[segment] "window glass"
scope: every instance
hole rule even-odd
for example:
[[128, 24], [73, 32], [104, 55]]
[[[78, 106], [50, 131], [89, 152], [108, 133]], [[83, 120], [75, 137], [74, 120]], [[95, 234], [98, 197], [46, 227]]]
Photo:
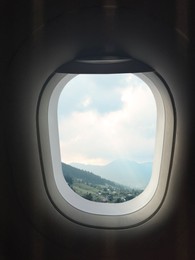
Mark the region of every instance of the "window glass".
[[132, 74], [117, 74], [91, 75], [78, 75], [68, 82], [63, 89], [59, 98], [58, 107], [58, 122], [62, 168], [64, 177], [71, 189], [84, 198], [88, 200], [105, 203], [121, 203], [132, 199], [139, 195], [145, 189], [151, 178], [155, 144], [157, 114], [156, 105], [153, 93], [147, 84], [140, 78]]

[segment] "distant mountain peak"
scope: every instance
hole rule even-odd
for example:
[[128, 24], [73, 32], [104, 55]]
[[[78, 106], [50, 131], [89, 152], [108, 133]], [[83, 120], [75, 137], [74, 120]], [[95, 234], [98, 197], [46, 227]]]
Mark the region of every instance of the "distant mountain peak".
[[130, 187], [140, 188], [142, 189], [146, 187], [150, 179], [152, 172], [152, 162], [147, 162], [139, 163], [131, 160], [125, 159], [117, 159], [103, 166], [97, 165], [90, 165], [78, 163], [72, 163], [71, 165], [79, 169], [89, 171], [103, 178], [119, 183], [123, 185], [127, 185]]

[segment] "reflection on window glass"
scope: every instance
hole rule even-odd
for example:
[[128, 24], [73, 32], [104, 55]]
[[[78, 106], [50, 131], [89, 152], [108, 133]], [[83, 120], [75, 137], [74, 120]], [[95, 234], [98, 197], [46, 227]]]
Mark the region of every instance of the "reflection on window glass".
[[86, 199], [98, 202], [121, 203], [132, 199], [139, 195], [146, 187], [151, 177], [155, 142], [157, 112], [154, 96], [146, 83], [138, 77], [132, 74], [107, 74], [103, 75], [79, 75], [72, 79], [64, 88], [60, 96], [58, 106], [58, 121], [62, 166], [64, 177], [71, 188], [78, 194]]

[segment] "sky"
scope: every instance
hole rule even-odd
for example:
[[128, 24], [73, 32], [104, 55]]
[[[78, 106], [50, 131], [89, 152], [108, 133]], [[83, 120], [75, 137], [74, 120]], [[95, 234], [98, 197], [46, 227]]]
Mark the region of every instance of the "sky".
[[62, 91], [59, 99], [58, 108], [58, 122], [61, 156], [62, 162], [69, 163], [79, 163], [97, 165], [104, 165], [112, 161], [119, 159], [125, 159], [138, 162], [145, 162], [153, 160], [154, 151], [157, 113], [155, 99], [150, 89], [145, 82], [135, 75], [131, 74], [107, 74], [103, 75], [78, 75], [67, 83]]

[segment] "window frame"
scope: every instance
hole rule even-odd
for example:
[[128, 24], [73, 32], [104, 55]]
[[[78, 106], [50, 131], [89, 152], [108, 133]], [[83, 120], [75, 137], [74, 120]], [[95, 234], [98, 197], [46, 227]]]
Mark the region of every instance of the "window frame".
[[144, 191], [137, 197], [132, 200], [122, 203], [117, 204], [107, 203], [100, 203], [86, 200], [74, 192], [68, 185], [63, 175], [61, 164], [58, 132], [57, 109], [58, 99], [62, 90], [65, 86], [76, 74], [67, 74], [61, 71], [55, 73], [47, 82], [44, 87], [40, 97], [40, 101], [38, 111], [38, 129], [40, 145], [40, 151], [44, 172], [45, 186], [50, 199], [53, 204], [64, 216], [73, 221], [84, 225], [102, 228], [122, 228], [139, 225], [152, 216], [159, 208], [165, 197], [169, 179], [173, 150], [175, 125], [174, 108], [171, 96], [166, 85], [160, 77], [154, 72], [146, 72], [136, 73], [150, 88], [153, 92], [157, 107], [157, 113], [156, 142], [154, 155], [153, 170], [152, 176], [148, 185]]

